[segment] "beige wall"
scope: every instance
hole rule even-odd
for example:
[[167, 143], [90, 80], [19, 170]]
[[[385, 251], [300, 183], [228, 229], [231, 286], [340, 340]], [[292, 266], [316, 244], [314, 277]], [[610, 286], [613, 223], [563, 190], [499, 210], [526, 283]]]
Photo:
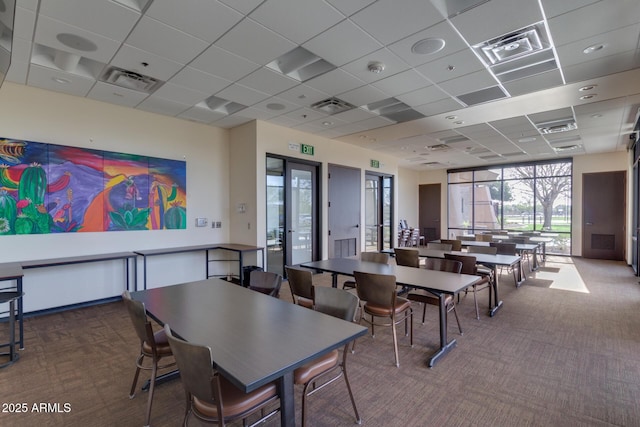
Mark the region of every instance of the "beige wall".
[[420, 173], [419, 171], [403, 168], [398, 168], [398, 175], [397, 196], [398, 204], [398, 208], [396, 216], [396, 223], [392, 229], [394, 232], [398, 227], [398, 223], [400, 219], [406, 219], [409, 227], [418, 227], [418, 189]]

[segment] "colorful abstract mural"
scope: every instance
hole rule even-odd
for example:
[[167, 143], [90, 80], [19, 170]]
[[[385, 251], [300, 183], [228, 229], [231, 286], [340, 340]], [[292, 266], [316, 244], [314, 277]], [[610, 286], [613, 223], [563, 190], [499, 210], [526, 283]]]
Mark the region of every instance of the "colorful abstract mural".
[[137, 230], [186, 229], [186, 162], [128, 154], [10, 139], [0, 138], [0, 235]]

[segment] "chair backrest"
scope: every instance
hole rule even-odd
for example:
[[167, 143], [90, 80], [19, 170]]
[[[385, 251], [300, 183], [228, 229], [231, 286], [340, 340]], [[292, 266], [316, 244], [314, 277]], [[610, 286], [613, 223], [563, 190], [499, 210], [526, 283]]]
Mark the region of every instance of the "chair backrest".
[[311, 271], [306, 269], [289, 266], [285, 266], [286, 273], [294, 302], [295, 302], [297, 296], [313, 300], [314, 294], [312, 275]]
[[136, 333], [141, 342], [146, 342], [155, 350], [155, 341], [152, 327], [147, 317], [144, 303], [132, 299], [130, 293], [125, 290], [122, 295], [123, 301], [131, 319]]
[[254, 270], [250, 272], [249, 288], [251, 289], [272, 296], [277, 297], [279, 293], [282, 281], [282, 277], [278, 274], [273, 272], [267, 272], [258, 270]]
[[448, 243], [440, 242], [442, 243], [432, 242], [428, 242], [427, 245], [427, 249], [441, 250], [446, 251], [451, 251], [452, 249], [452, 244]]
[[464, 241], [474, 241], [477, 239], [475, 238], [477, 237], [468, 235], [469, 236], [461, 235], [457, 235], [456, 238], [457, 240]]
[[383, 264], [388, 264], [389, 260], [389, 254], [380, 252], [362, 252], [361, 255], [361, 260], [367, 262], [373, 262]]
[[206, 346], [190, 343], [173, 336], [169, 324], [165, 324], [164, 329], [178, 368], [183, 386], [187, 393], [201, 400], [211, 404], [215, 403], [218, 408], [218, 418], [222, 418], [222, 412], [220, 396], [219, 374], [213, 370], [213, 362], [210, 348]]
[[530, 239], [530, 237], [528, 236], [514, 236], [510, 238], [510, 242], [524, 244], [529, 243]]
[[416, 249], [406, 249], [396, 248], [394, 249], [396, 264], [402, 266], [415, 267], [419, 267], [419, 251]]
[[492, 246], [470, 246], [467, 248], [467, 252], [472, 253], [495, 254], [497, 253], [497, 248]]
[[457, 273], [461, 273], [462, 267], [462, 262], [456, 260], [436, 258], [427, 258], [425, 262], [425, 268], [429, 270], [435, 270], [439, 271]]
[[378, 274], [355, 271], [354, 273], [357, 293], [359, 298], [368, 303], [385, 308], [394, 308], [397, 294], [396, 287], [396, 277], [393, 275]]
[[476, 241], [478, 241], [491, 242], [493, 238], [493, 235], [489, 234], [476, 234]]
[[344, 320], [353, 322], [359, 305], [359, 298], [351, 292], [342, 289], [320, 286], [315, 289], [314, 294], [315, 301], [314, 306], [315, 310], [332, 316]]
[[497, 251], [496, 253], [498, 254], [505, 255], [516, 255], [516, 243], [508, 242], [491, 242], [490, 245], [491, 247], [495, 247]]
[[455, 251], [461, 251], [462, 249], [462, 241], [457, 239], [441, 239], [440, 242], [444, 244], [448, 244], [452, 245], [450, 250]]
[[464, 255], [452, 254], [444, 253], [445, 259], [448, 259], [458, 261], [462, 263], [461, 274], [469, 274], [474, 275], [477, 273], [476, 260], [475, 256]]

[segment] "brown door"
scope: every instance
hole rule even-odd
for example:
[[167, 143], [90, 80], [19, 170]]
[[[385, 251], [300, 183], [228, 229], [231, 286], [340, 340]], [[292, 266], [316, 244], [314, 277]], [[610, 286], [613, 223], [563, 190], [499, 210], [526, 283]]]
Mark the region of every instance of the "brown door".
[[583, 220], [582, 257], [589, 258], [619, 260], [624, 260], [625, 207], [626, 203], [625, 193], [626, 181], [626, 172], [622, 171], [583, 174]]
[[419, 186], [419, 225], [421, 233], [425, 238], [425, 242], [442, 238], [440, 232], [441, 226], [441, 188], [440, 184], [424, 184]]
[[329, 165], [328, 195], [329, 199], [328, 216], [328, 258], [341, 258], [359, 255], [360, 248], [361, 192], [361, 170], [337, 165]]

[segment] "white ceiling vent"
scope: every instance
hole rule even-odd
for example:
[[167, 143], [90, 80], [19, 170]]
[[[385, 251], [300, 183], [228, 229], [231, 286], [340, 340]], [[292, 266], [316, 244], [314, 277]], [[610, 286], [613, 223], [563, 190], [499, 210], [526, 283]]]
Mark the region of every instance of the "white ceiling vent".
[[549, 121], [540, 123], [535, 123], [539, 131], [543, 134], [551, 134], [556, 133], [565, 132], [577, 129], [577, 125], [574, 119], [572, 118], [567, 118]]
[[350, 110], [356, 108], [355, 106], [347, 102], [334, 97], [333, 97], [315, 103], [310, 106], [313, 109], [319, 110], [331, 115], [339, 113]]
[[151, 93], [157, 89], [163, 82], [151, 77], [140, 74], [135, 72], [122, 69], [115, 67], [111, 67], [102, 75], [101, 81], [122, 87], [133, 90], [147, 93]]

